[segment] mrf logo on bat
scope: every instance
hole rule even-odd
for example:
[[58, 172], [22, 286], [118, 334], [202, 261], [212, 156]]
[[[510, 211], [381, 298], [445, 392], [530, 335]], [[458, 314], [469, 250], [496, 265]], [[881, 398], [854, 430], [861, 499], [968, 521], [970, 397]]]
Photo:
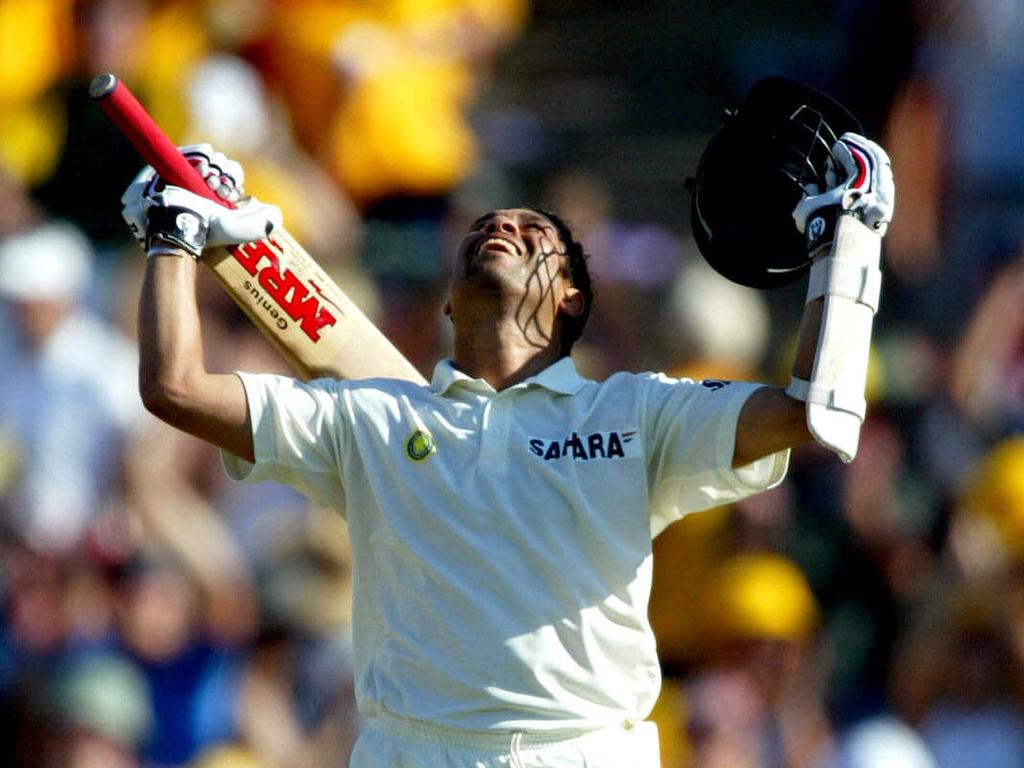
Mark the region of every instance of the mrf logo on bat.
[[323, 303], [331, 303], [312, 279], [308, 281], [314, 292], [290, 269], [283, 266], [284, 252], [280, 244], [272, 238], [227, 248], [235, 260], [256, 280], [256, 284], [246, 281], [245, 286], [255, 300], [256, 305], [269, 314], [279, 329], [284, 331], [288, 326], [288, 319], [297, 323], [304, 334], [313, 342], [319, 342], [322, 328], [335, 325], [337, 318]]

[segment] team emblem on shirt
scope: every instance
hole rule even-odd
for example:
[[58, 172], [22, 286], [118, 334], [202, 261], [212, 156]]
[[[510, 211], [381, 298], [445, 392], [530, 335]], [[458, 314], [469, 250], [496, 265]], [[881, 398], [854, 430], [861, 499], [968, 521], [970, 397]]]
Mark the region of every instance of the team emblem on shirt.
[[640, 456], [640, 442], [636, 440], [638, 432], [635, 428], [628, 430], [615, 430], [582, 434], [575, 432], [561, 438], [529, 438], [528, 443], [530, 452], [546, 461], [566, 458], [578, 461], [604, 459], [635, 458]]
[[428, 432], [421, 430], [416, 430], [408, 439], [406, 445], [406, 452], [408, 457], [414, 461], [419, 462], [424, 460], [435, 451], [436, 447], [433, 438]]

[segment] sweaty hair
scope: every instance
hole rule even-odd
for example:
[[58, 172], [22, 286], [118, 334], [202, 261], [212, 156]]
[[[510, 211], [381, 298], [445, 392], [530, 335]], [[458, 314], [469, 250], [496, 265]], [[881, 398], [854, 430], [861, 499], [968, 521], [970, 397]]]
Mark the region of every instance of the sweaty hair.
[[587, 262], [589, 257], [584, 251], [582, 244], [576, 241], [568, 225], [556, 215], [542, 208], [531, 207], [527, 208], [546, 217], [553, 224], [564, 247], [568, 262], [568, 268], [571, 284], [581, 292], [584, 300], [584, 309], [578, 316], [562, 316], [561, 351], [563, 356], [569, 355], [572, 347], [581, 335], [589, 317], [593, 301], [593, 288]]

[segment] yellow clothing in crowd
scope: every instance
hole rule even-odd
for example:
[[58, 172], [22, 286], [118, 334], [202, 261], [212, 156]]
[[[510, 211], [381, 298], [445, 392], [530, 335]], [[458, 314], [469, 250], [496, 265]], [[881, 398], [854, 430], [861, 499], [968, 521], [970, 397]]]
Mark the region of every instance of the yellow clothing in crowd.
[[71, 0], [0, 0], [0, 170], [29, 183], [41, 180], [53, 167], [62, 139], [60, 110], [41, 97], [68, 69], [72, 35]]
[[[477, 145], [465, 115], [476, 81], [475, 64], [518, 30], [526, 13], [526, 0], [365, 0], [361, 2], [308, 1], [279, 4], [280, 23], [275, 22], [276, 67], [281, 70], [286, 96], [291, 100], [297, 131], [303, 141], [321, 150], [334, 175], [355, 201], [364, 203], [395, 194], [428, 195], [444, 193], [467, 176], [477, 160]], [[298, 96], [301, 82], [312, 87], [309, 101]], [[326, 136], [314, 135], [326, 126]]]

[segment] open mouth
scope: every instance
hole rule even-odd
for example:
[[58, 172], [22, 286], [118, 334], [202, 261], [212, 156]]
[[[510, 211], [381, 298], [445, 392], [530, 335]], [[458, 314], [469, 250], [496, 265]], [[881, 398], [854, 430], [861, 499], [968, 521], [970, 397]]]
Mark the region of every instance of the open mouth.
[[513, 242], [501, 238], [489, 237], [481, 243], [477, 251], [500, 251], [513, 256], [517, 256], [521, 255], [519, 247]]

